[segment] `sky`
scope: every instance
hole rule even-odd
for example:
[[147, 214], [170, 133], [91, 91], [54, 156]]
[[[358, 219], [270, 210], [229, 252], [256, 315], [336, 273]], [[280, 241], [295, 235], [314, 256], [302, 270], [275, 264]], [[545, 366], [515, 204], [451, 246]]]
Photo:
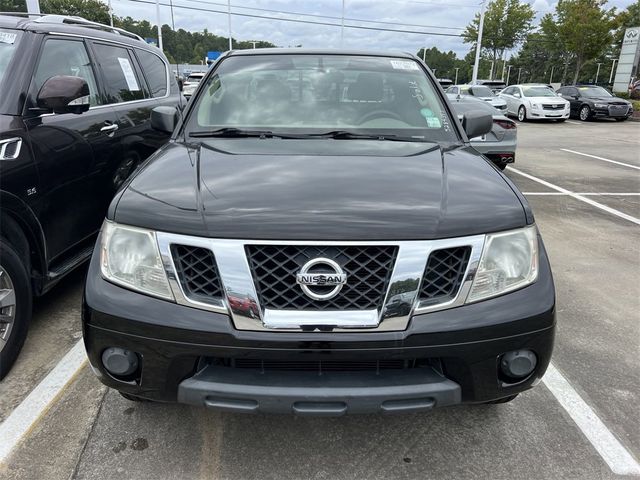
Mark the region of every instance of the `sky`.
[[[345, 28], [342, 40], [340, 28], [343, 0], [231, 0], [231, 12], [236, 13], [337, 24], [338, 26], [298, 23], [231, 15], [231, 31], [234, 39], [254, 41], [264, 40], [283, 47], [300, 45], [310, 48], [352, 48], [370, 50], [400, 50], [414, 53], [424, 46], [428, 48], [435, 46], [444, 51], [454, 50], [461, 58], [469, 51], [469, 45], [463, 43], [462, 39], [454, 36], [434, 35], [434, 33], [459, 34], [480, 9], [480, 0], [344, 0], [345, 9], [344, 14], [346, 24], [380, 28], [402, 29], [403, 33], [396, 32]], [[180, 6], [227, 12], [227, 0], [172, 0], [175, 27], [193, 31], [207, 30], [217, 35], [228, 37], [228, 16], [224, 13], [218, 13], [185, 9]], [[155, 9], [153, 5], [126, 0], [110, 0], [114, 13], [119, 16], [130, 16], [136, 19], [146, 19], [155, 24], [156, 20]], [[537, 18], [553, 10], [557, 2], [553, 0], [527, 0], [537, 13]], [[171, 25], [171, 10], [169, 6], [160, 6], [160, 17], [163, 24]], [[609, 5], [622, 10], [636, 0], [609, 0]], [[336, 18], [322, 18], [257, 10], [264, 9]], [[389, 23], [367, 23], [354, 20], [364, 20]], [[429, 33], [405, 33], [409, 30]], [[167, 5], [170, 0], [159, 0]]]

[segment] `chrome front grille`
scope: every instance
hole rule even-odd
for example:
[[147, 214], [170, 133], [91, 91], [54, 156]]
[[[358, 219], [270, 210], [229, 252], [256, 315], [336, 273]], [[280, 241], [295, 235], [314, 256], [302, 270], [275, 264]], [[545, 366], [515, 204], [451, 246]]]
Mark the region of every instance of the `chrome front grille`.
[[564, 104], [543, 104], [542, 106], [544, 110], [564, 110], [565, 106]]
[[[381, 308], [388, 285], [397, 251], [397, 247], [380, 245], [360, 246], [268, 245], [248, 245], [246, 249], [254, 281], [261, 305], [265, 308], [285, 310], [364, 310]], [[305, 263], [315, 258], [327, 258], [338, 263], [347, 275], [348, 282], [335, 297], [327, 300], [315, 300], [306, 295], [296, 283], [296, 275]], [[322, 287], [329, 289], [333, 287]]]
[[[235, 328], [239, 330], [318, 331], [347, 332], [362, 328], [371, 331], [401, 331], [406, 329], [411, 318], [417, 315], [462, 305], [469, 292], [485, 241], [485, 235], [426, 241], [389, 241], [385, 242], [327, 241], [321, 243], [310, 241], [254, 241], [215, 239], [157, 232], [156, 237], [171, 289], [177, 303], [230, 316]], [[307, 261], [319, 257], [335, 261], [346, 274], [346, 281], [332, 299], [317, 300], [303, 291], [296, 281], [296, 275]], [[212, 322], [221, 320], [212, 316]]]

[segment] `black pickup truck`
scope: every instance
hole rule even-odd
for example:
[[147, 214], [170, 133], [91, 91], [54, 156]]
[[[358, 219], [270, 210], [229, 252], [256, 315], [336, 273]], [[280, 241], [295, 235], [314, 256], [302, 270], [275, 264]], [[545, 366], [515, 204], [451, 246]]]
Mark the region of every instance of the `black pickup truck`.
[[459, 121], [430, 71], [415, 56], [391, 53], [267, 49], [227, 53], [214, 65], [196, 89], [183, 116], [169, 107], [155, 108], [151, 117], [155, 128], [173, 131], [172, 139], [127, 182], [111, 204], [86, 279], [83, 314], [84, 339], [91, 364], [101, 381], [132, 400], [175, 401], [235, 412], [265, 412], [307, 415], [416, 411], [463, 403], [505, 402], [535, 385], [545, 372], [552, 353], [555, 327], [555, 292], [549, 263], [529, 205], [514, 184], [468, 144], [470, 139], [491, 130], [491, 115], [470, 111]]

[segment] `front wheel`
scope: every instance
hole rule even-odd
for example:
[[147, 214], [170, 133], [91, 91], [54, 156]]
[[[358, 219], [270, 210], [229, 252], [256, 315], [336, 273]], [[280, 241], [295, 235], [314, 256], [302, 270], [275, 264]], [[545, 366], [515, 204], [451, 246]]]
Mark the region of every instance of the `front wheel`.
[[590, 119], [591, 113], [590, 107], [586, 105], [585, 105], [580, 108], [579, 115], [579, 117], [581, 121], [586, 121]]
[[518, 114], [517, 117], [520, 122], [522, 122], [526, 121], [526, 109], [524, 106], [520, 106], [518, 110]]
[[24, 262], [11, 246], [2, 241], [0, 245], [0, 379], [4, 378], [10, 370], [18, 355], [25, 341], [32, 312], [32, 294], [30, 281]]

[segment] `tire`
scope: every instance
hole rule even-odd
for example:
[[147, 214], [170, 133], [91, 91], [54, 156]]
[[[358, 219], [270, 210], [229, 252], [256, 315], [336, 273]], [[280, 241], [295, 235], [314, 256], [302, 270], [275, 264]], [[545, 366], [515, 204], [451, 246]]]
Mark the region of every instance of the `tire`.
[[526, 113], [526, 109], [523, 104], [518, 108], [518, 112], [517, 117], [520, 122], [525, 122], [527, 119]]
[[590, 119], [591, 115], [591, 110], [589, 106], [588, 105], [584, 105], [580, 108], [579, 113], [579, 117], [581, 121], [587, 121]]
[[0, 380], [5, 377], [13, 365], [25, 341], [32, 313], [32, 294], [31, 283], [27, 267], [24, 261], [16, 252], [12, 246], [2, 240], [0, 244]]
[[518, 395], [519, 394], [515, 394], [510, 396], [505, 397], [495, 400], [487, 402], [484, 403], [486, 404], [502, 404], [510, 402], [515, 399]]

